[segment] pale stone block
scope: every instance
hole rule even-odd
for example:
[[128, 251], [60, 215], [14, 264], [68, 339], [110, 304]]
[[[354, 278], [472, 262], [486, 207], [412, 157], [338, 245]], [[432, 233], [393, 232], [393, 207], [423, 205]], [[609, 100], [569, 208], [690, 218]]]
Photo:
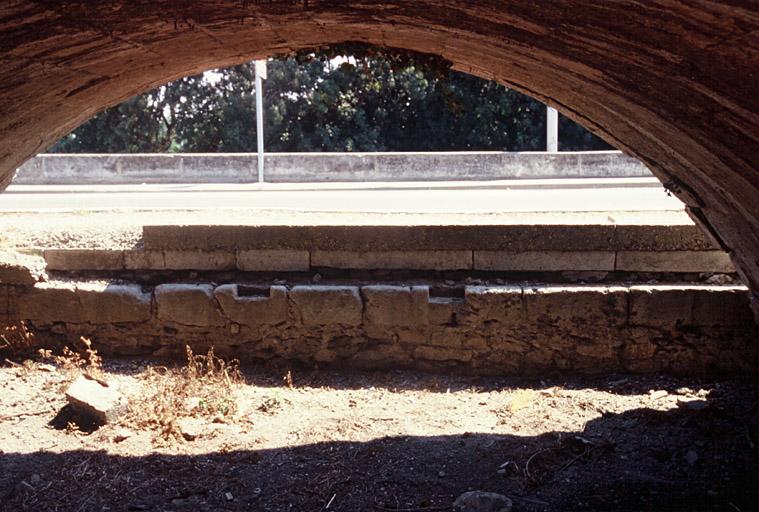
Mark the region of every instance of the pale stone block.
[[128, 250], [124, 252], [124, 267], [128, 270], [161, 270], [166, 269], [163, 251], [139, 250]]
[[227, 284], [217, 287], [214, 291], [214, 295], [218, 301], [226, 317], [239, 324], [247, 325], [270, 324], [279, 324], [287, 321], [287, 291], [285, 286], [256, 287], [234, 284]]
[[76, 293], [81, 303], [86, 321], [93, 324], [122, 323], [131, 322], [136, 323], [148, 321], [151, 317], [151, 294], [144, 292], [139, 285], [126, 285], [103, 283], [88, 283], [76, 286]]
[[213, 286], [204, 284], [165, 284], [155, 287], [155, 297], [157, 305], [157, 313], [160, 320], [191, 326], [219, 326], [225, 324], [225, 320], [216, 308], [216, 302], [213, 295]]
[[407, 286], [371, 285], [362, 287], [361, 291], [365, 300], [364, 317], [365, 324], [369, 326], [394, 326], [405, 327], [424, 326], [428, 324], [429, 286]]
[[381, 269], [430, 270], [442, 271], [447, 270], [464, 270], [472, 268], [472, 252], [467, 250], [451, 251], [421, 251], [417, 250], [407, 251], [375, 251], [365, 252], [343, 251], [329, 251], [317, 250], [312, 252], [311, 261], [313, 267], [320, 267], [346, 269]]
[[618, 251], [616, 262], [616, 270], [620, 271], [643, 272], [700, 272], [733, 273], [735, 269], [728, 254], [722, 251], [667, 251], [659, 252], [637, 251]]
[[554, 323], [561, 322], [586, 323], [592, 325], [623, 325], [627, 319], [627, 289], [618, 286], [576, 285], [541, 285], [524, 288], [524, 300], [528, 322]]
[[635, 326], [644, 326], [659, 327], [671, 329], [679, 326], [692, 324], [693, 314], [693, 309], [696, 286], [688, 285], [660, 285], [656, 286], [642, 285], [631, 286], [629, 293], [629, 324]]
[[258, 271], [262, 272], [273, 271], [286, 271], [297, 272], [310, 270], [310, 253], [306, 250], [289, 250], [291, 249], [273, 250], [256, 249], [254, 250], [240, 250], [237, 255], [237, 268], [242, 271]]
[[304, 325], [324, 325], [339, 324], [356, 326], [361, 324], [363, 306], [358, 286], [300, 285], [292, 288], [288, 294]]
[[502, 251], [474, 251], [474, 266], [475, 270], [496, 271], [609, 271], [614, 270], [615, 254], [609, 251], [579, 251], [575, 252], [563, 251], [528, 251], [524, 252]]
[[122, 415], [127, 412], [128, 402], [124, 395], [119, 390], [115, 383], [110, 382], [105, 385], [98, 381], [80, 375], [69, 387], [66, 391], [66, 397], [69, 403], [73, 408], [103, 424], [116, 421]]
[[178, 250], [176, 251], [164, 251], [164, 256], [165, 268], [169, 270], [186, 270], [213, 271], [234, 270], [236, 267], [236, 258], [234, 252], [230, 251], [196, 251], [190, 250], [186, 251]]
[[24, 254], [13, 251], [0, 251], [0, 283], [15, 285], [32, 286], [37, 282], [46, 280], [44, 259], [36, 255]]
[[34, 287], [21, 294], [18, 299], [19, 320], [28, 320], [42, 324], [50, 324], [59, 322], [80, 323], [86, 322], [86, 315], [76, 291], [76, 287], [74, 283], [56, 281], [56, 282], [37, 283]]
[[124, 269], [124, 256], [123, 251], [117, 250], [89, 249], [50, 249], [43, 252], [46, 265], [48, 270], [66, 271], [89, 270], [120, 270]]

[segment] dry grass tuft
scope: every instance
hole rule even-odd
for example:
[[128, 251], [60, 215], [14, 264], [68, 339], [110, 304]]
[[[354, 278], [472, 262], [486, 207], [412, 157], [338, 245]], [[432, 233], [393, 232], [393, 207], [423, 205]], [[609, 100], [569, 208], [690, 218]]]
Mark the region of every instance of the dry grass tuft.
[[205, 355], [195, 355], [190, 347], [186, 347], [187, 359], [184, 367], [173, 369], [162, 367], [149, 367], [142, 378], [143, 389], [139, 396], [131, 398], [129, 413], [123, 422], [126, 426], [156, 431], [155, 441], [160, 444], [170, 443], [182, 439], [180, 421], [187, 417], [207, 418], [215, 422], [227, 422], [233, 419], [237, 410], [237, 403], [234, 396], [235, 387], [243, 382], [237, 359], [227, 362], [216, 356], [212, 347]]
[[0, 336], [0, 355], [13, 358], [24, 355], [29, 355], [33, 352], [36, 342], [34, 334], [26, 325], [24, 322], [19, 322], [18, 324], [6, 326]]

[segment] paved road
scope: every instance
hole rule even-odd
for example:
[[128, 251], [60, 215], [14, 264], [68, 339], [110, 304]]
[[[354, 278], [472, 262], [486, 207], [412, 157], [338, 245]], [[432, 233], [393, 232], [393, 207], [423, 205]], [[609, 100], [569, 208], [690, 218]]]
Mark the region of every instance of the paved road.
[[0, 212], [26, 212], [138, 210], [209, 210], [225, 208], [319, 212], [449, 213], [654, 211], [682, 211], [684, 206], [676, 198], [669, 196], [654, 178], [626, 178], [622, 179], [518, 180], [491, 182], [380, 183], [223, 185], [35, 186], [12, 186], [0, 196]]

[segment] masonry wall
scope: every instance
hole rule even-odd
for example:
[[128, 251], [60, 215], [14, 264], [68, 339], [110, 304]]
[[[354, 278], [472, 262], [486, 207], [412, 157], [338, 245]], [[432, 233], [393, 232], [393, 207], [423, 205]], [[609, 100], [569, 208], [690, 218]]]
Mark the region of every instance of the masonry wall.
[[407, 367], [436, 371], [453, 370], [482, 374], [531, 374], [557, 370], [590, 373], [615, 371], [688, 373], [754, 371], [759, 361], [757, 330], [751, 318], [747, 289], [741, 286], [663, 285], [604, 286], [578, 285], [499, 285], [433, 286], [426, 284], [346, 284], [284, 285], [176, 283], [152, 287], [101, 282], [50, 281], [29, 285], [3, 285], [0, 289], [6, 322], [26, 321], [41, 341], [75, 341], [81, 336], [90, 337], [101, 352], [116, 355], [181, 356], [187, 343], [199, 350], [212, 345], [222, 354], [250, 361], [283, 360], [306, 365], [377, 369]]

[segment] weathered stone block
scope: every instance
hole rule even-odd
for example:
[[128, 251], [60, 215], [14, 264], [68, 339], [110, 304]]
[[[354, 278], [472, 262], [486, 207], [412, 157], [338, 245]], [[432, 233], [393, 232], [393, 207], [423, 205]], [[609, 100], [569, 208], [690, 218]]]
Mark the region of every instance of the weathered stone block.
[[190, 326], [219, 326], [225, 324], [225, 320], [217, 309], [212, 286], [204, 284], [164, 284], [156, 287], [155, 291], [158, 319]]
[[735, 269], [728, 254], [722, 251], [715, 251], [673, 251], [659, 252], [637, 251], [621, 251], [617, 253], [616, 270], [621, 271], [644, 272], [702, 272], [733, 273]]
[[211, 271], [234, 270], [236, 267], [236, 260], [235, 253], [231, 251], [226, 251], [172, 250], [168, 250], [163, 252], [165, 268], [169, 270], [188, 270]]
[[128, 250], [124, 252], [124, 267], [128, 270], [161, 270], [166, 268], [163, 251], [139, 250]]
[[729, 326], [750, 326], [755, 324], [750, 306], [750, 298], [748, 289], [743, 286], [705, 286], [694, 290], [693, 319], [693, 325], [704, 326], [720, 325]]
[[609, 271], [614, 270], [615, 253], [610, 251], [580, 251], [574, 252], [552, 251], [528, 251], [524, 252], [502, 251], [474, 251], [474, 266], [475, 270], [496, 271]]
[[297, 272], [310, 270], [310, 253], [306, 250], [292, 250], [288, 249], [278, 250], [254, 249], [256, 250], [240, 250], [237, 255], [237, 268], [242, 271], [258, 271], [262, 272], [271, 271]]
[[29, 320], [41, 324], [50, 324], [59, 322], [82, 323], [86, 321], [86, 315], [76, 291], [76, 287], [74, 283], [56, 281], [54, 282], [38, 283], [32, 288], [20, 294], [18, 301], [18, 312], [20, 320]]
[[629, 324], [635, 326], [646, 326], [666, 328], [670, 329], [683, 325], [688, 325], [692, 323], [694, 298], [694, 286], [684, 285], [663, 285], [655, 286], [639, 285], [630, 287], [629, 296]]
[[417, 250], [401, 251], [377, 251], [365, 252], [316, 250], [312, 252], [311, 262], [313, 267], [319, 267], [349, 269], [393, 269], [416, 270], [463, 270], [472, 268], [472, 251], [421, 251]]
[[245, 325], [274, 324], [284, 323], [287, 319], [287, 291], [285, 286], [256, 287], [233, 284], [227, 284], [217, 287], [214, 291], [214, 295], [218, 301], [225, 316], [236, 323]]
[[139, 285], [126, 285], [103, 283], [89, 283], [76, 286], [76, 292], [82, 306], [84, 317], [87, 322], [97, 324], [132, 322], [136, 323], [148, 321], [151, 317], [151, 294], [144, 292]]
[[9, 251], [2, 251], [0, 254], [0, 283], [15, 285], [32, 286], [37, 282], [46, 280], [45, 269], [45, 262], [42, 257]]
[[304, 325], [324, 325], [339, 324], [356, 326], [361, 324], [363, 306], [358, 286], [303, 285], [292, 287], [288, 295]]
[[466, 320], [477, 323], [489, 321], [495, 321], [510, 324], [518, 324], [524, 321], [524, 311], [522, 298], [524, 290], [518, 286], [467, 286], [465, 290], [465, 301], [468, 312]]
[[66, 271], [89, 270], [122, 270], [124, 267], [124, 256], [123, 251], [117, 250], [89, 249], [52, 249], [44, 251], [43, 255], [47, 265], [48, 270]]
[[425, 327], [428, 323], [429, 286], [405, 286], [371, 285], [362, 287], [361, 291], [365, 300], [364, 321], [367, 326]]
[[127, 411], [128, 402], [118, 389], [114, 382], [105, 385], [98, 381], [80, 375], [69, 387], [66, 392], [66, 397], [69, 403], [73, 408], [90, 417], [96, 421], [103, 424], [115, 421]]
[[619, 325], [625, 324], [627, 317], [626, 287], [579, 285], [575, 286], [555, 285], [524, 287], [524, 301], [526, 309], [527, 321], [554, 324], [565, 322], [576, 324], [587, 324], [592, 326]]

